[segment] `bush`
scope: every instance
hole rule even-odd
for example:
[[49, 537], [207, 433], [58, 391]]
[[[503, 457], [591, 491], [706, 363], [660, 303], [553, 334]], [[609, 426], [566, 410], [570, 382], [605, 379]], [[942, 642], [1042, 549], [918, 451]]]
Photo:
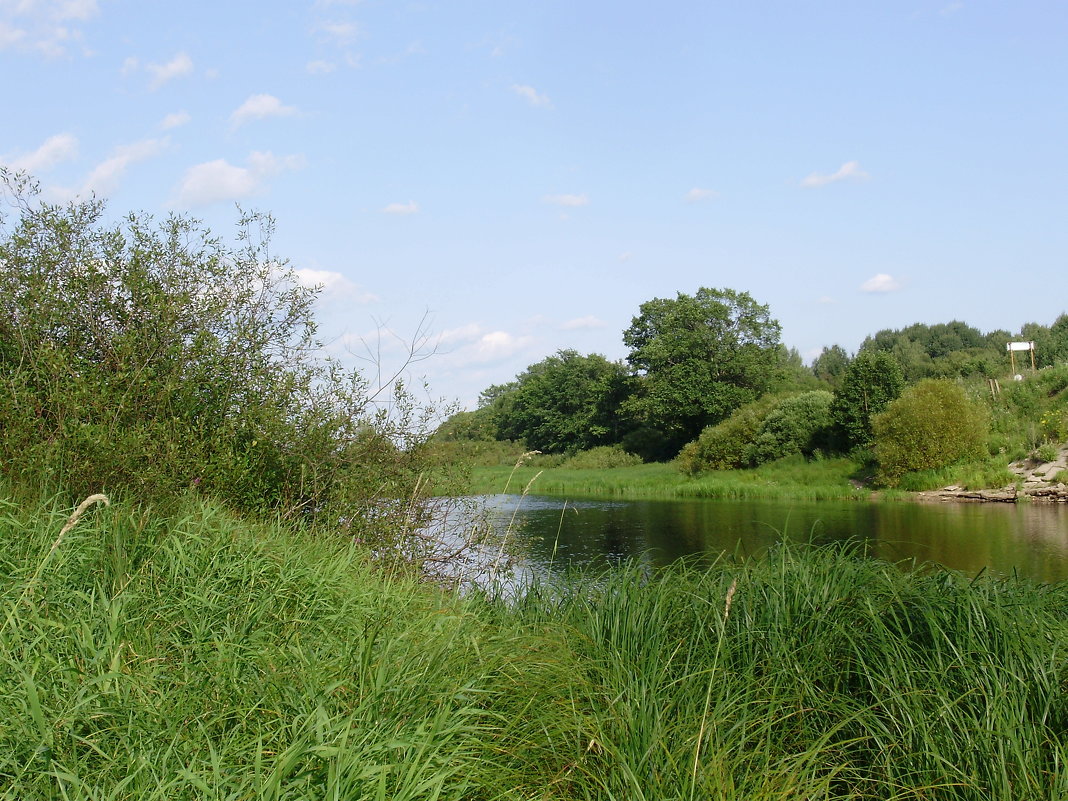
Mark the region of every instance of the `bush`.
[[584, 451], [580, 451], [564, 461], [561, 466], [570, 469], [605, 469], [636, 466], [643, 463], [639, 456], [629, 453], [617, 446], [600, 446]]
[[761, 424], [756, 437], [748, 451], [748, 462], [753, 466], [795, 454], [809, 456], [816, 450], [826, 447], [832, 422], [830, 410], [833, 397], [831, 392], [819, 390], [804, 393], [782, 400], [765, 418]]
[[926, 379], [907, 390], [872, 421], [875, 439], [875, 449], [879, 465], [879, 481], [893, 487], [905, 473], [939, 468], [959, 460], [983, 457], [988, 426], [984, 413], [969, 400], [960, 386], [946, 379]]
[[238, 510], [277, 514], [298, 520], [353, 518], [360, 509], [373, 509], [379, 521], [385, 509], [402, 509], [383, 500], [409, 497], [424, 470], [421, 451], [429, 417], [398, 384], [386, 410], [374, 403], [374, 393], [358, 374], [319, 358], [312, 308], [318, 291], [302, 284], [294, 271], [268, 250], [274, 221], [263, 215], [243, 215], [235, 245], [227, 245], [196, 221], [175, 215], [161, 222], [133, 213], [117, 224], [106, 223], [104, 203], [95, 199], [62, 205], [39, 202], [31, 180], [0, 169], [0, 191], [17, 211], [14, 220], [0, 216], [0, 411], [0, 470], [10, 476], [50, 476], [55, 486], [79, 497], [104, 489], [159, 502], [194, 489], [215, 496]]
[[722, 470], [748, 466], [751, 445], [766, 417], [783, 399], [783, 395], [767, 395], [740, 408], [724, 421], [706, 428], [697, 439], [684, 447], [678, 456], [678, 464], [684, 471], [693, 474], [709, 470]]

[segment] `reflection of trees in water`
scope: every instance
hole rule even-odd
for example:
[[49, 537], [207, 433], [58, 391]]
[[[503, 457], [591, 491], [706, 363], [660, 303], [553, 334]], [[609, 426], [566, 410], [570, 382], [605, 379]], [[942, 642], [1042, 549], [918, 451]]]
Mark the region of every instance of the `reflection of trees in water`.
[[[1068, 508], [985, 504], [963, 505], [921, 505], [910, 503], [788, 503], [684, 500], [678, 501], [580, 501], [565, 510], [563, 498], [526, 497], [517, 515], [515, 536], [521, 540], [520, 552], [533, 563], [560, 569], [573, 565], [603, 566], [638, 557], [648, 564], [662, 565], [691, 554], [710, 559], [757, 556], [780, 539], [817, 544], [849, 540], [857, 541], [857, 552], [896, 562], [936, 562], [972, 575], [984, 569], [1046, 580], [1068, 579]], [[511, 520], [514, 500], [495, 510], [495, 517], [503, 526]]]

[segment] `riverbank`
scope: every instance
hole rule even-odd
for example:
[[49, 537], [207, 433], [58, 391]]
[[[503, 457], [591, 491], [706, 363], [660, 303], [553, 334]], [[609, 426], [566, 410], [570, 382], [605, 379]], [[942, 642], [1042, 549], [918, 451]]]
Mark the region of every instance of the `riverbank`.
[[1063, 798], [1068, 792], [1068, 698], [1059, 690], [1068, 678], [1068, 586], [975, 579], [941, 571], [908, 573], [839, 548], [774, 551], [758, 561], [723, 561], [705, 571], [679, 566], [650, 574], [637, 567], [535, 587], [508, 604], [487, 594], [462, 596], [383, 569], [353, 544], [237, 520], [210, 504], [190, 502], [168, 518], [124, 504], [92, 510], [59, 537], [69, 512], [49, 503], [32, 509], [0, 498], [0, 798], [96, 799], [249, 798], [458, 799], [929, 798], [946, 790], [954, 799]]
[[856, 480], [859, 468], [855, 462], [844, 458], [809, 461], [797, 457], [745, 470], [724, 470], [689, 476], [671, 464], [655, 463], [626, 467], [590, 469], [559, 467], [540, 468], [522, 465], [518, 468], [502, 466], [472, 468], [470, 486], [472, 494], [521, 493], [527, 487], [536, 494], [639, 499], [691, 498], [746, 500], [838, 500], [869, 499], [873, 494]]

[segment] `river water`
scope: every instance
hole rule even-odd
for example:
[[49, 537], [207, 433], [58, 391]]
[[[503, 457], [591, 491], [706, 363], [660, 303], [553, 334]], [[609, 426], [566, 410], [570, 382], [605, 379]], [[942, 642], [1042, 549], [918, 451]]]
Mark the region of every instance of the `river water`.
[[1011, 504], [922, 504], [903, 502], [784, 502], [689, 500], [567, 500], [546, 496], [495, 495], [479, 498], [496, 533], [507, 537], [521, 561], [534, 571], [560, 570], [569, 565], [601, 567], [634, 557], [661, 566], [686, 555], [708, 560], [726, 554], [756, 555], [782, 539], [805, 544], [853, 540], [868, 555], [906, 564], [934, 562], [973, 575], [983, 571], [1024, 576], [1043, 581], [1068, 580], [1068, 509], [1065, 505]]

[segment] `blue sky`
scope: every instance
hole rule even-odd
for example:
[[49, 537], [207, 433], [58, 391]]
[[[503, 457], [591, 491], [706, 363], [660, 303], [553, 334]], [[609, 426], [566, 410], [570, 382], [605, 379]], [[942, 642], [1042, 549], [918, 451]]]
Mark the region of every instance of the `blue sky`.
[[113, 211], [188, 212], [228, 235], [236, 218], [235, 205], [272, 212], [279, 224], [274, 247], [309, 281], [325, 284], [319, 312], [329, 351], [353, 362], [370, 347], [391, 368], [422, 330], [429, 357], [410, 367], [412, 377], [426, 376], [433, 395], [472, 404], [480, 391], [565, 346], [622, 358], [621, 334], [644, 301], [706, 286], [747, 290], [782, 322], [784, 342], [809, 358], [834, 342], [854, 351], [866, 335], [883, 328], [962, 319], [985, 330], [1052, 322], [1068, 305], [1068, 3], [919, 0], [865, 2], [455, 0], [269, 1], [0, 0], [0, 162], [33, 171], [54, 200], [97, 192]]

